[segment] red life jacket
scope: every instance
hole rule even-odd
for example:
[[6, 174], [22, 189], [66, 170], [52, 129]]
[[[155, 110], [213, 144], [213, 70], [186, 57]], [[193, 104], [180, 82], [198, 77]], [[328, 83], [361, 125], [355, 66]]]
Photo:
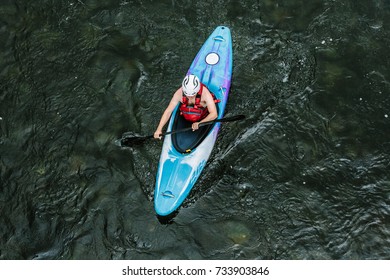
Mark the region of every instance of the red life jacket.
[[201, 101], [201, 97], [203, 90], [204, 85], [201, 83], [199, 92], [197, 94], [195, 98], [195, 104], [193, 105], [188, 105], [189, 101], [189, 99], [183, 94], [182, 103], [179, 109], [180, 109], [181, 115], [188, 121], [193, 122], [197, 122], [201, 120], [207, 116], [209, 112], [208, 111], [207, 107], [204, 107], [200, 105]]

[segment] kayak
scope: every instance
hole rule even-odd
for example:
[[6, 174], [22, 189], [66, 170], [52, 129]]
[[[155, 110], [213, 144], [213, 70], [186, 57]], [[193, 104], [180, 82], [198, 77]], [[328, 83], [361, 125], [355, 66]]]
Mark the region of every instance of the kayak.
[[[162, 216], [167, 216], [175, 212], [180, 206], [189, 194], [191, 190], [200, 176], [210, 156], [218, 135], [221, 123], [217, 122], [211, 125], [201, 126], [196, 131], [188, 130], [184, 132], [172, 134], [165, 136], [158, 166], [154, 194], [154, 205], [157, 215]], [[232, 44], [231, 33], [228, 27], [222, 26], [218, 26], [211, 34], [205, 42], [194, 59], [187, 73], [196, 75], [201, 81], [215, 96], [220, 102], [216, 104], [219, 118], [223, 117], [228, 97], [231, 81], [233, 61], [232, 56]], [[191, 126], [191, 123], [186, 120], [180, 115], [179, 104], [173, 112], [168, 125], [167, 131], [180, 130]]]

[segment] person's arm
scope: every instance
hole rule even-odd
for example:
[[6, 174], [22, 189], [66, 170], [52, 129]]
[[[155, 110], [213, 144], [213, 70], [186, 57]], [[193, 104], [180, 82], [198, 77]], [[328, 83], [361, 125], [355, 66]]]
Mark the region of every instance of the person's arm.
[[204, 100], [206, 103], [207, 108], [209, 112], [209, 113], [205, 118], [198, 122], [196, 122], [192, 124], [192, 128], [193, 130], [197, 130], [199, 128], [199, 124], [203, 122], [206, 122], [211, 121], [217, 118], [218, 116], [217, 109], [213, 98], [210, 92], [206, 87], [204, 90], [205, 92], [202, 93], [202, 97], [204, 94]]
[[158, 126], [154, 134], [154, 138], [161, 139], [162, 130], [165, 125], [169, 120], [173, 111], [176, 107], [179, 102], [180, 102], [182, 96], [182, 92], [180, 87], [175, 93], [172, 98], [168, 106], [165, 110], [161, 118]]

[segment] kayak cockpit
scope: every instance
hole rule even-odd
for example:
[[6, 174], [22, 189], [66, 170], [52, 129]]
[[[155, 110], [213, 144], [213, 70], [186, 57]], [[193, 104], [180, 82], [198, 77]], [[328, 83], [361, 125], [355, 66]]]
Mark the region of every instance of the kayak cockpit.
[[[172, 143], [175, 149], [180, 153], [189, 153], [197, 147], [207, 136], [214, 126], [214, 124], [210, 125], [202, 126], [201, 125], [197, 131], [188, 130], [180, 133], [172, 134]], [[193, 123], [184, 119], [184, 117], [180, 114], [180, 110], [177, 110], [174, 118], [175, 118], [173, 123], [172, 130], [178, 130], [191, 127]]]

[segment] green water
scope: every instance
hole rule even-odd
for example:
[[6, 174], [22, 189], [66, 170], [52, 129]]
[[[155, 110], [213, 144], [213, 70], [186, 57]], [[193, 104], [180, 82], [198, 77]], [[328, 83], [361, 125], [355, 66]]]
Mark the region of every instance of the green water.
[[[390, 259], [390, 180], [389, 176], [390, 130], [390, 54], [390, 3], [384, 0], [362, 1], [343, 0], [283, 1], [108, 1], [27, 1], [5, 0], [0, 5], [0, 247], [0, 259]], [[122, 149], [113, 144], [126, 130], [146, 135], [154, 132], [163, 111], [203, 42], [217, 25], [226, 25], [232, 30], [234, 62], [232, 86], [227, 107], [227, 115], [246, 114], [244, 122], [224, 124], [211, 158], [195, 188], [170, 224], [159, 223], [153, 208], [154, 181], [162, 142], [151, 141], [131, 149]]]

